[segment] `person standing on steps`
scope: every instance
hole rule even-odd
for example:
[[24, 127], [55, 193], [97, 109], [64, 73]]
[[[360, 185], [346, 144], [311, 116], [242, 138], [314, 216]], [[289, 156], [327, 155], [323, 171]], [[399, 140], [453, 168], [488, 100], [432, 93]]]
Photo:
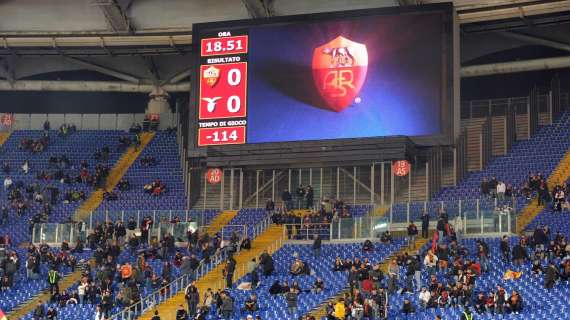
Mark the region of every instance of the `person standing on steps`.
[[135, 152], [138, 151], [139, 146], [140, 148], [141, 142], [141, 138], [140, 133], [136, 133], [135, 135], [134, 142], [134, 150]]
[[421, 217], [422, 223], [422, 237], [427, 239], [428, 238], [429, 228], [430, 218], [429, 213], [428, 211], [424, 209]]
[[186, 288], [185, 293], [185, 297], [187, 302], [188, 308], [188, 312], [189, 316], [193, 317], [196, 313], [198, 304], [199, 304], [200, 298], [199, 292], [195, 284], [195, 282], [193, 282]]
[[418, 230], [416, 225], [415, 225], [413, 219], [408, 226], [407, 228], [408, 242], [408, 247], [410, 248], [414, 248], [417, 235], [418, 235]]
[[318, 258], [319, 257], [320, 257], [322, 243], [321, 239], [319, 235], [314, 235], [314, 239], [312, 248], [313, 250], [314, 256]]
[[224, 274], [226, 278], [226, 287], [230, 289], [231, 289], [233, 282], [233, 276], [235, 271], [236, 263], [235, 259], [231, 256], [227, 259], [226, 265], [224, 270]]
[[52, 266], [48, 273], [48, 282], [50, 289], [50, 294], [53, 298], [54, 295], [59, 293], [59, 284], [60, 276], [56, 269], [55, 270], [55, 266]]

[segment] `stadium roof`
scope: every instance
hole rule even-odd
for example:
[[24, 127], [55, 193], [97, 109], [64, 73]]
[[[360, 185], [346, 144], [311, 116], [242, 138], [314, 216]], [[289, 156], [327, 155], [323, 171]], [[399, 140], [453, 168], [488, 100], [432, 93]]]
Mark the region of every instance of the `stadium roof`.
[[[190, 46], [192, 39], [191, 29], [193, 23], [345, 10], [385, 7], [404, 6], [445, 2], [438, 0], [16, 0], [0, 0], [0, 78], [13, 81], [51, 72], [82, 70], [91, 70], [129, 83], [176, 83], [188, 79]], [[461, 24], [462, 62], [467, 62], [492, 53], [530, 45], [536, 45], [558, 49], [567, 52], [570, 45], [570, 0], [454, 0], [454, 4]]]
[[[6, 35], [41, 34], [115, 34], [171, 32], [189, 32], [193, 23], [251, 18], [321, 12], [421, 4], [444, 2], [440, 0], [265, 0], [17, 0], [0, 0], [0, 34]], [[518, 18], [532, 19], [533, 16], [570, 11], [570, 1], [494, 0], [456, 0], [452, 1], [458, 12], [461, 23], [472, 23], [485, 21]]]

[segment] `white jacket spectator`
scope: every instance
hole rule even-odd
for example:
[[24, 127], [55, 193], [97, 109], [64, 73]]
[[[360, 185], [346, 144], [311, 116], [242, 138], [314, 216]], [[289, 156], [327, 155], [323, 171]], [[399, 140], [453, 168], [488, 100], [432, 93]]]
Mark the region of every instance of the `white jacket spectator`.
[[501, 181], [499, 181], [496, 188], [497, 194], [497, 199], [499, 200], [503, 200], [505, 199], [505, 195], [506, 187], [505, 183]]
[[[434, 254], [433, 255], [427, 254], [424, 259], [424, 264], [426, 267], [435, 268], [437, 265], [438, 261], [438, 257]], [[431, 259], [430, 257], [431, 255]]]
[[21, 167], [21, 168], [24, 173], [24, 174], [28, 174], [29, 173], [30, 165], [29, 167], [29, 163], [26, 159]]
[[420, 293], [419, 296], [420, 304], [425, 307], [429, 301], [431, 296], [429, 290], [428, 292], [426, 288], [422, 288]]
[[81, 283], [78, 287], [78, 295], [80, 296], [84, 296], [86, 291], [87, 285], [87, 283]]
[[500, 181], [497, 185], [496, 191], [498, 192], [496, 193], [502, 193], [504, 194], [506, 190], [506, 186], [504, 182]]
[[460, 215], [457, 215], [453, 221], [453, 227], [456, 232], [463, 232], [463, 221]]
[[10, 177], [6, 177], [8, 178], [5, 178], [4, 183], [4, 189], [5, 191], [9, 189], [12, 186], [13, 182], [11, 178]]

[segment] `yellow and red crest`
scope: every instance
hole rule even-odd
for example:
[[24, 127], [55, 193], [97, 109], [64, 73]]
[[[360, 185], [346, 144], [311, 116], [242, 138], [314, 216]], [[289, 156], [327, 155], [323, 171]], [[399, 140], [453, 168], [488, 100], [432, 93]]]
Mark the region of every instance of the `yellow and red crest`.
[[220, 69], [217, 68], [213, 66], [209, 67], [203, 71], [203, 77], [206, 81], [206, 84], [211, 87], [214, 87], [217, 83], [220, 76]]
[[368, 65], [368, 55], [366, 45], [352, 41], [341, 36], [338, 37], [314, 49], [312, 63], [313, 79], [320, 95], [323, 99], [327, 107], [334, 111], [339, 112], [351, 105], [359, 93], [364, 83], [366, 77]]

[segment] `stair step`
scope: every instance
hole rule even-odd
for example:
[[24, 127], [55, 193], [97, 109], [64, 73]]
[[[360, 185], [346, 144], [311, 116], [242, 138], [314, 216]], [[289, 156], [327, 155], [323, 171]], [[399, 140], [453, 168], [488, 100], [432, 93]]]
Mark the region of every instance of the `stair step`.
[[[258, 257], [266, 250], [271, 254], [280, 248], [283, 244], [283, 238], [282, 227], [272, 225], [267, 230], [252, 241], [252, 250], [243, 250], [234, 255], [236, 262], [236, 272], [234, 275], [234, 283], [243, 276], [246, 269], [246, 264], [254, 258]], [[223, 289], [225, 284], [225, 280], [221, 273], [225, 265], [220, 264], [204, 276], [195, 282], [201, 298], [209, 287], [215, 292], [219, 289]], [[177, 309], [180, 304], [187, 306], [183, 290], [171, 298], [161, 303], [156, 306], [162, 319], [175, 319]], [[154, 314], [154, 309], [145, 312], [138, 320], [150, 320]]]

